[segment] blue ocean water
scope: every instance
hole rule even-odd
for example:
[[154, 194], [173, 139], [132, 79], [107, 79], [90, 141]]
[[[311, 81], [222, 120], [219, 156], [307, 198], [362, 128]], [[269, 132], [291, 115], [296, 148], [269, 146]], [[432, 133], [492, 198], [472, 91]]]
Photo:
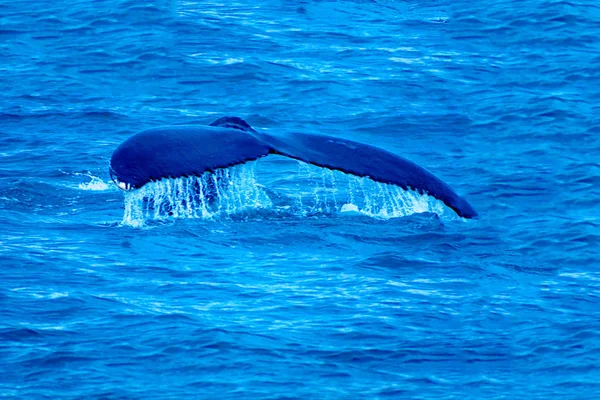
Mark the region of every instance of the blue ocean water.
[[[502, 399], [600, 399], [600, 205], [600, 72], [600, 7], [594, 1], [251, 1], [17, 0], [0, 3], [0, 395], [11, 398], [381, 399], [385, 398]], [[206, 124], [223, 115], [241, 116], [257, 129], [321, 133], [372, 144], [417, 162], [445, 180], [480, 212], [477, 220], [462, 220], [433, 201], [408, 193], [404, 203], [389, 203], [400, 195], [391, 188], [273, 156], [232, 170], [232, 194], [215, 210], [156, 214], [145, 211], [136, 193], [124, 194], [109, 181], [108, 161], [115, 148], [134, 132], [164, 124]], [[361, 200], [347, 199], [360, 186]]]

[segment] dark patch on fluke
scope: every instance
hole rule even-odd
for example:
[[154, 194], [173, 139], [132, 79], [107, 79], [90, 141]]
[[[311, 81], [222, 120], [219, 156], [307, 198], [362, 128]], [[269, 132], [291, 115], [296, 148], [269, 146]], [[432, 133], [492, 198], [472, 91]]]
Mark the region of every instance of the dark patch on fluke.
[[209, 126], [237, 129], [248, 132], [252, 132], [256, 133], [256, 131], [244, 120], [238, 117], [230, 117], [226, 116], [218, 119], [212, 122]]
[[303, 161], [317, 166], [340, 171], [362, 177], [368, 177], [376, 181], [415, 190], [441, 200], [461, 217], [472, 218], [478, 215], [467, 201], [456, 194], [447, 184], [425, 169], [402, 157], [376, 147], [349, 140], [326, 136], [300, 133], [280, 135], [273, 135], [257, 132], [243, 119], [236, 117], [222, 117], [207, 126], [173, 126], [146, 130], [131, 137], [119, 146], [113, 154], [110, 163], [110, 173], [116, 184], [122, 183], [132, 188], [139, 188], [150, 181], [168, 177], [199, 176], [204, 173], [258, 159], [269, 154], [278, 154]]

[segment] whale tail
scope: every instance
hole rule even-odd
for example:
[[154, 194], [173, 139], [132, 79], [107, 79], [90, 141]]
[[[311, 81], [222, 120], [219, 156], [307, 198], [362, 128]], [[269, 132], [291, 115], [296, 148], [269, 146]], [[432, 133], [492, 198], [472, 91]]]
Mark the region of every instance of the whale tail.
[[412, 189], [440, 200], [462, 217], [472, 218], [478, 215], [467, 201], [454, 192], [452, 188], [429, 171], [410, 161], [388, 151], [369, 145], [345, 139], [322, 135], [301, 133], [273, 135], [256, 131], [243, 119], [236, 117], [221, 117], [208, 126], [175, 126], [151, 129], [132, 136], [115, 150], [110, 163], [111, 176], [118, 186], [125, 189], [140, 188], [148, 182], [170, 177], [200, 176], [205, 173], [247, 162], [271, 154], [278, 154], [318, 166], [362, 177], [367, 177], [375, 181], [398, 186], [404, 189]]

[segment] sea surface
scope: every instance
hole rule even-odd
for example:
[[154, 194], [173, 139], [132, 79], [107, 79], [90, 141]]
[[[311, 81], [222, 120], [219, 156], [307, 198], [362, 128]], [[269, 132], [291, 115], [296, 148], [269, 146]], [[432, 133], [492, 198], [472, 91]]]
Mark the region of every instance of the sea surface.
[[[600, 399], [600, 3], [590, 0], [560, 1], [304, 1], [0, 0], [0, 397], [28, 399]], [[224, 115], [241, 116], [257, 130], [324, 134], [371, 144], [410, 159], [442, 178], [479, 211], [478, 219], [461, 219], [435, 199], [275, 156], [218, 172], [231, 186], [211, 209], [144, 209], [144, 201], [173, 201], [168, 186], [188, 183], [162, 181], [135, 192], [123, 193], [110, 180], [107, 163], [116, 147], [134, 133], [152, 127], [176, 124], [207, 124]]]

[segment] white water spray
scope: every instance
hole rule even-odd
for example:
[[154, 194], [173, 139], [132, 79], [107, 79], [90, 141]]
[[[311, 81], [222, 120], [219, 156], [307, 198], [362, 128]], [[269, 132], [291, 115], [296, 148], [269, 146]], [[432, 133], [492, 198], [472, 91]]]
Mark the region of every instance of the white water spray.
[[305, 177], [308, 185], [312, 188], [312, 192], [296, 195], [296, 206], [304, 215], [311, 214], [340, 212], [345, 213], [356, 213], [380, 219], [386, 219], [406, 216], [411, 214], [428, 212], [437, 214], [446, 219], [458, 218], [443, 202], [429, 195], [420, 193], [414, 190], [406, 190], [394, 185], [377, 182], [365, 177], [361, 177], [321, 168], [300, 162], [298, 175]]
[[405, 216], [416, 213], [431, 212], [445, 219], [459, 218], [439, 200], [412, 190], [404, 190], [397, 186], [376, 182], [368, 178], [363, 178], [314, 166], [300, 162], [292, 187], [272, 188], [274, 192], [282, 193], [285, 204], [275, 206], [261, 185], [257, 183], [255, 169], [257, 162], [250, 162], [194, 177], [165, 179], [149, 183], [137, 190], [126, 192], [123, 224], [135, 226], [143, 225], [147, 220], [164, 220], [170, 218], [192, 218], [211, 219], [229, 216], [249, 210], [272, 209], [302, 216], [339, 213], [359, 214], [381, 219], [386, 219]]
[[270, 208], [272, 204], [270, 199], [256, 182], [253, 162], [224, 169], [220, 169], [212, 173], [206, 173], [199, 177], [192, 177], [172, 179], [164, 179], [148, 183], [140, 189], [125, 193], [125, 210], [123, 220], [123, 224], [135, 226], [143, 225], [146, 220], [163, 220], [169, 218], [196, 218], [209, 219], [241, 212], [248, 209]]

